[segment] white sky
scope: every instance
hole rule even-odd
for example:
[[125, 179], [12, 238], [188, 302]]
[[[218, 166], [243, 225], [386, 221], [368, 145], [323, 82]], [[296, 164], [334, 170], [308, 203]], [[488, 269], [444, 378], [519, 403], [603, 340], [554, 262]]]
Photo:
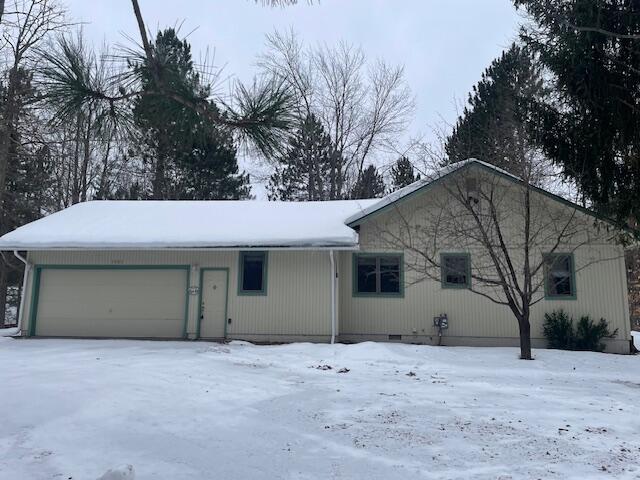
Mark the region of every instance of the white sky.
[[[406, 69], [406, 78], [416, 97], [417, 105], [415, 117], [409, 129], [409, 135], [430, 134], [431, 127], [443, 120], [452, 123], [456, 117], [456, 102], [463, 101], [484, 70], [495, 57], [515, 39], [520, 18], [514, 8], [511, 0], [322, 0], [309, 5], [305, 3], [285, 8], [268, 8], [250, 0], [140, 0], [142, 12], [148, 27], [155, 33], [157, 29], [182, 23], [181, 33], [186, 34], [196, 29], [189, 37], [196, 60], [205, 49], [215, 50], [215, 64], [225, 66], [225, 75], [249, 82], [256, 71], [256, 56], [263, 51], [265, 33], [293, 28], [304, 42], [334, 44], [342, 40], [361, 46], [370, 60], [379, 57], [391, 63], [403, 64]], [[96, 43], [127, 43], [122, 34], [127, 34], [138, 40], [137, 29], [130, 0], [66, 0], [71, 17], [87, 24], [84, 29], [88, 37]]]

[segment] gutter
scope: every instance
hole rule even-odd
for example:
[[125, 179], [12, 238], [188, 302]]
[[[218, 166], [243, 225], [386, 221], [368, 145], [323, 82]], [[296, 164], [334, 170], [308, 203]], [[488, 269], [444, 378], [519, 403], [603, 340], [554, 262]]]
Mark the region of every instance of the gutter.
[[232, 252], [249, 250], [268, 251], [325, 251], [329, 250], [342, 251], [358, 251], [360, 247], [357, 242], [349, 245], [300, 246], [235, 246], [213, 247], [177, 247], [121, 245], [107, 246], [102, 245], [84, 246], [44, 246], [40, 245], [36, 246], [32, 245], [0, 245], [0, 251], [14, 251], [18, 250], [35, 251], [68, 251], [72, 252], [81, 251], [165, 251], [228, 252]]
[[21, 336], [22, 320], [24, 316], [24, 309], [26, 288], [29, 274], [33, 266], [28, 260], [20, 255], [17, 250], [13, 251], [15, 257], [17, 258], [25, 265], [21, 292], [21, 296], [19, 310], [17, 322], [17, 327], [18, 333], [14, 336]]
[[335, 344], [336, 330], [336, 272], [334, 252], [333, 250], [329, 250], [330, 259], [331, 267], [330, 272], [331, 270], [331, 344]]

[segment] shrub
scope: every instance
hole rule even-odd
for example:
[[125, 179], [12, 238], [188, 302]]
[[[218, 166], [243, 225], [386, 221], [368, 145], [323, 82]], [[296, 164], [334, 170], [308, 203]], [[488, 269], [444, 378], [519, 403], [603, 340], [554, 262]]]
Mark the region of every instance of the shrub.
[[567, 313], [562, 310], [558, 310], [545, 314], [545, 319], [543, 327], [543, 333], [548, 342], [549, 348], [556, 349], [588, 351], [603, 351], [606, 345], [601, 341], [605, 338], [612, 338], [617, 335], [618, 329], [610, 332], [607, 321], [602, 318], [597, 324], [588, 316], [582, 316], [579, 320], [575, 328], [573, 320]]
[[573, 323], [570, 317], [562, 310], [558, 310], [545, 314], [545, 319], [543, 327], [543, 333], [548, 342], [549, 348], [556, 349], [571, 349], [575, 333], [574, 335]]
[[582, 316], [578, 322], [575, 333], [575, 341], [574, 350], [599, 351], [603, 351], [606, 345], [601, 341], [605, 338], [612, 338], [617, 335], [618, 329], [610, 332], [607, 321], [602, 318], [597, 324], [588, 316]]

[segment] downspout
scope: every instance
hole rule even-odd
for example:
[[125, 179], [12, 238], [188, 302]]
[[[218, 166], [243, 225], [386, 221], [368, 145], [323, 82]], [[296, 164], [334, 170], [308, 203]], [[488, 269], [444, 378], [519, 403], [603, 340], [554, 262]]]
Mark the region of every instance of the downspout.
[[330, 256], [331, 268], [331, 344], [335, 344], [336, 328], [336, 301], [335, 303], [336, 295], [335, 283], [336, 275], [335, 261], [334, 254], [334, 250], [329, 251]]
[[15, 257], [17, 258], [25, 265], [21, 292], [21, 296], [19, 310], [17, 322], [17, 329], [18, 331], [17, 336], [21, 336], [21, 331], [22, 321], [24, 314], [25, 295], [28, 278], [29, 273], [32, 268], [32, 264], [28, 262], [26, 258], [22, 257], [17, 250], [13, 251]]

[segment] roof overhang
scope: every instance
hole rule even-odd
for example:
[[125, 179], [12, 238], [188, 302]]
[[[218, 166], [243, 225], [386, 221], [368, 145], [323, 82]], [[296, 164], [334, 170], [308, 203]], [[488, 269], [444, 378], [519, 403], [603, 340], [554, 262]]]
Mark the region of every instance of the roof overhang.
[[320, 246], [316, 245], [294, 245], [290, 246], [276, 245], [231, 246], [211, 247], [205, 247], [199, 246], [193, 247], [187, 246], [183, 247], [169, 246], [116, 245], [106, 246], [55, 246], [39, 245], [35, 246], [25, 245], [0, 245], [0, 251], [94, 251], [98, 250], [103, 251], [209, 251], [238, 251], [257, 250], [264, 251], [266, 250], [273, 251], [359, 251], [359, 244], [353, 245], [324, 245]]

